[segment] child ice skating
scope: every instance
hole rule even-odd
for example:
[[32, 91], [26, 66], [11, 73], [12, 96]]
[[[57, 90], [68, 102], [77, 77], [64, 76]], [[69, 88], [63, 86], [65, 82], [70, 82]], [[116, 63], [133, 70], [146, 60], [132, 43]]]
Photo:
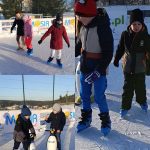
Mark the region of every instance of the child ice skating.
[[26, 14], [23, 18], [24, 22], [24, 34], [25, 42], [27, 49], [27, 55], [31, 55], [33, 53], [32, 38], [33, 36], [32, 23], [31, 17], [27, 15]]
[[[18, 12], [16, 12], [16, 17], [11, 28], [11, 32], [12, 34], [13, 30], [17, 24], [17, 32], [16, 39], [18, 46], [17, 50], [23, 49], [25, 44], [24, 43], [24, 22], [20, 13]], [[21, 45], [20, 40], [20, 38], [22, 43]]]
[[55, 137], [56, 135], [57, 142], [57, 146], [58, 150], [61, 150], [61, 137], [60, 139], [61, 132], [62, 132], [66, 122], [66, 118], [64, 112], [63, 112], [60, 104], [56, 103], [52, 106], [54, 107], [52, 108], [53, 110], [50, 114], [48, 118], [47, 116], [45, 120], [47, 123], [51, 123], [51, 127], [50, 125], [51, 130], [55, 131], [54, 132]]
[[62, 53], [63, 45], [63, 41], [62, 36], [66, 42], [68, 46], [69, 49], [70, 45], [70, 44], [67, 34], [65, 27], [63, 25], [63, 18], [61, 14], [59, 13], [58, 13], [55, 20], [53, 20], [52, 25], [48, 30], [41, 38], [42, 39], [37, 42], [40, 44], [41, 44], [45, 38], [51, 34], [50, 47], [50, 56], [47, 61], [48, 64], [52, 61], [55, 55], [56, 52], [56, 57], [57, 63], [59, 67], [62, 67], [61, 57]]
[[81, 62], [80, 69], [81, 70], [80, 77], [80, 95], [82, 102], [83, 105], [81, 111], [81, 122], [80, 120], [77, 126], [77, 132], [79, 132], [89, 127], [92, 121], [92, 116], [91, 99], [90, 101], [92, 85], [94, 86], [94, 95], [95, 101], [98, 105], [100, 112], [99, 116], [101, 121], [101, 132], [105, 135], [106, 135], [110, 132], [111, 128], [111, 121], [110, 119], [108, 106], [106, 101], [105, 92], [105, 91], [107, 87], [106, 70], [110, 63], [113, 55], [113, 39], [112, 32], [110, 26], [109, 18], [105, 10], [101, 8], [101, 14], [100, 16], [100, 11], [98, 12], [97, 13], [96, 2], [92, 0], [84, 1], [85, 0], [80, 1], [80, 0], [75, 3], [75, 13], [78, 20], [83, 24], [80, 30], [77, 41], [76, 42], [76, 55], [77, 57], [79, 53], [81, 53], [80, 64]]
[[145, 75], [146, 63], [146, 58], [150, 56], [150, 37], [148, 34], [147, 28], [144, 22], [143, 12], [139, 9], [136, 9], [131, 12], [130, 21], [130, 25], [128, 26], [126, 31], [122, 32], [122, 33], [118, 47], [115, 56], [114, 62], [114, 66], [118, 67], [119, 65], [119, 61], [122, 57], [122, 65], [124, 77], [124, 82], [122, 98], [121, 112], [120, 110], [121, 117], [125, 117], [130, 109], [131, 109], [132, 101], [133, 95], [134, 97], [134, 91], [136, 95], [136, 101], [145, 112], [147, 111], [148, 107], [146, 95]]
[[33, 139], [35, 135], [36, 137], [36, 134], [33, 126], [30, 120], [31, 113], [30, 109], [26, 106], [25, 107], [25, 104], [21, 110], [21, 114], [19, 114], [18, 119], [17, 117], [16, 124], [14, 130], [14, 145], [13, 150], [17, 150], [22, 142], [24, 150], [28, 150], [29, 146], [30, 146], [31, 140], [29, 131], [30, 129], [30, 131], [33, 136]]

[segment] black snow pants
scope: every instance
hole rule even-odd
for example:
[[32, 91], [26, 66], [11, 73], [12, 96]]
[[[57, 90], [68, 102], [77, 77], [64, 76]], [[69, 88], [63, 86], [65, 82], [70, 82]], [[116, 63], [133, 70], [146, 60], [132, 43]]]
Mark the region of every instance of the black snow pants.
[[146, 90], [145, 79], [145, 75], [144, 73], [134, 74], [130, 74], [124, 73], [124, 82], [122, 98], [122, 104], [121, 109], [128, 110], [131, 108], [132, 103], [132, 99], [134, 95], [134, 91], [135, 92], [136, 98], [136, 102], [140, 104], [140, 105], [146, 103], [147, 98], [146, 97]]

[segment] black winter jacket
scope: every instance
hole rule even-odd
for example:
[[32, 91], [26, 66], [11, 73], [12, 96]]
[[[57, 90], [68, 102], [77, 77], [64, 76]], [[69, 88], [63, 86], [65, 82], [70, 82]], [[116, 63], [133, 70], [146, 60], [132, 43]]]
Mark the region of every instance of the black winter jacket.
[[14, 139], [19, 142], [23, 142], [25, 140], [30, 138], [29, 129], [31, 132], [31, 133], [35, 134], [35, 131], [33, 126], [29, 118], [28, 120], [27, 120], [22, 117], [21, 114], [20, 114], [17, 119], [16, 122], [16, 124], [14, 130]]
[[17, 25], [17, 35], [22, 36], [24, 36], [24, 23], [23, 19], [15, 19], [11, 28], [11, 32], [13, 30], [16, 25]]
[[138, 33], [134, 33], [130, 28], [129, 26], [126, 31], [122, 32], [121, 38], [115, 55], [115, 62], [119, 62], [119, 61], [122, 57], [122, 62], [123, 72], [126, 73], [132, 74], [135, 73], [145, 73], [146, 65], [146, 54], [149, 53], [150, 53], [150, 37], [147, 30], [147, 27], [144, 25], [143, 29], [139, 32]]
[[64, 127], [66, 122], [66, 118], [64, 112], [60, 111], [62, 112], [60, 112], [56, 114], [55, 115], [52, 111], [50, 114], [48, 118], [49, 119], [45, 121], [48, 123], [52, 123], [51, 124], [50, 128], [53, 129], [62, 131]]

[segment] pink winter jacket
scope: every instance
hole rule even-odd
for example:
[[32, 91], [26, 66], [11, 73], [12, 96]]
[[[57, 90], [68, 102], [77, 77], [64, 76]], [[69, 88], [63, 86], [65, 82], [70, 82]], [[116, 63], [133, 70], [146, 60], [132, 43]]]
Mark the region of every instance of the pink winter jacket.
[[24, 36], [27, 37], [31, 37], [31, 39], [33, 35], [32, 22], [31, 18], [29, 16], [25, 19], [24, 20]]

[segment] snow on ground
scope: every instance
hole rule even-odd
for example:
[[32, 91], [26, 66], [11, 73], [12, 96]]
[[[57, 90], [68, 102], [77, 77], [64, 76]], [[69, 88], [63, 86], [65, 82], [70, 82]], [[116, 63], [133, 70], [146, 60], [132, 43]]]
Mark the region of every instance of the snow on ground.
[[[73, 120], [67, 123], [66, 124], [63, 131], [61, 135], [61, 138], [62, 150], [75, 150], [75, 148], [74, 125], [75, 122]], [[46, 150], [46, 148], [47, 140], [49, 136], [49, 132], [44, 130], [45, 128], [45, 126], [42, 126], [39, 131], [38, 129], [36, 132], [37, 135], [35, 139], [36, 150]], [[6, 134], [4, 134], [1, 130], [0, 135], [0, 150], [12, 150], [14, 141], [13, 140], [13, 135], [12, 133]], [[63, 109], [70, 108], [71, 108], [73, 109], [73, 105], [69, 105], [69, 107], [67, 106], [63, 106]], [[23, 150], [22, 146], [21, 144], [19, 150]]]
[[[150, 109], [147, 114], [143, 112], [139, 106], [135, 101], [135, 97], [132, 104], [132, 108], [129, 112], [128, 116], [126, 120], [121, 120], [119, 114], [121, 102], [121, 97], [123, 82], [123, 76], [121, 67], [121, 63], [119, 68], [115, 68], [112, 63], [109, 68], [108, 83], [108, 88], [106, 92], [106, 95], [108, 103], [110, 110], [110, 114], [112, 122], [112, 130], [110, 134], [106, 137], [105, 137], [100, 133], [100, 129], [101, 123], [98, 115], [99, 111], [96, 104], [92, 104], [93, 113], [92, 117], [92, 123], [91, 127], [77, 134], [75, 131], [75, 149], [78, 150], [150, 150]], [[147, 89], [147, 95], [149, 108], [150, 108], [150, 77], [147, 77], [146, 81]], [[76, 121], [80, 116], [80, 107], [76, 107]], [[77, 125], [77, 121], [76, 122]]]
[[38, 35], [34, 36], [33, 41], [33, 45], [34, 51], [33, 56], [26, 56], [26, 52], [22, 50], [23, 51], [18, 51], [16, 50], [17, 46], [15, 38], [15, 35], [6, 36], [4, 37], [0, 37], [0, 74], [8, 74], [15, 75], [22, 74], [26, 75], [45, 74], [74, 74], [74, 70], [75, 66], [74, 61], [75, 63], [74, 52], [74, 45], [75, 47], [74, 40], [74, 34], [70, 34], [68, 35], [70, 40], [71, 46], [69, 49], [64, 41], [64, 48], [62, 52], [62, 62], [64, 66], [63, 69], [58, 68], [56, 64], [56, 60], [52, 60], [54, 61], [49, 65], [45, 64], [48, 58], [50, 53], [49, 50], [50, 37], [46, 37], [48, 38], [40, 45], [38, 45], [38, 41], [41, 37], [41, 35]]

